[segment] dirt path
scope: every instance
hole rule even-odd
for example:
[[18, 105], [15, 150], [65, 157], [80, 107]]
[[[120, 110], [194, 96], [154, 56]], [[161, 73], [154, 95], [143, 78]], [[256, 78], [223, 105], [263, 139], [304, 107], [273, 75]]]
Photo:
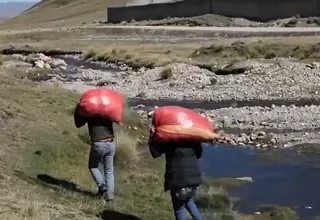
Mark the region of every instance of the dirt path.
[[179, 36], [190, 37], [259, 37], [275, 37], [302, 36], [317, 36], [320, 32], [320, 27], [199, 27], [177, 26], [136, 26], [106, 25], [101, 26], [84, 26], [76, 27], [54, 28], [37, 29], [17, 30], [0, 30], [0, 35], [8, 35], [16, 34], [37, 32], [42, 31], [44, 32], [49, 31], [57, 31], [61, 32], [66, 31], [70, 31], [70, 28], [74, 30], [96, 30], [99, 34], [118, 35], [152, 35], [150, 36], [159, 35], [174, 36], [181, 37]]
[[173, 36], [187, 35], [201, 37], [199, 36], [206, 37], [256, 37], [289, 36], [317, 36], [320, 32], [320, 27], [294, 27], [290, 28], [284, 27], [201, 27], [167, 26], [123, 26], [111, 25], [109, 26], [94, 26], [82, 27], [85, 28], [93, 28], [102, 30], [106, 33], [133, 34], [165, 34]]

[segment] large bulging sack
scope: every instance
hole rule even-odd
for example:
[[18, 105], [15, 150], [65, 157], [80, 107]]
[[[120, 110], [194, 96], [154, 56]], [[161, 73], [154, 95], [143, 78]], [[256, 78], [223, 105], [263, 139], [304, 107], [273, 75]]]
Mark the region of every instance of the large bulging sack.
[[118, 123], [122, 121], [123, 119], [124, 103], [123, 96], [119, 93], [112, 90], [106, 89], [93, 89], [85, 92], [82, 96], [80, 100], [81, 115], [89, 117], [95, 116], [100, 117], [106, 118], [114, 122]]
[[211, 141], [217, 138], [217, 134], [214, 132], [214, 128], [208, 119], [197, 113], [189, 109], [177, 106], [164, 106], [156, 109], [153, 114], [152, 122], [152, 126], [153, 132], [151, 138], [151, 143], [163, 143], [171, 141], [197, 141], [202, 142]]

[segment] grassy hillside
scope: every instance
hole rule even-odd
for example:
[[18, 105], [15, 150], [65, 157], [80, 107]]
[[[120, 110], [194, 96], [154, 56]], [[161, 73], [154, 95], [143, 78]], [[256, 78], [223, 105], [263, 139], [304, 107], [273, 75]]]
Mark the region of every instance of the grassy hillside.
[[[173, 219], [169, 195], [163, 192], [163, 173], [164, 163], [160, 160], [152, 160], [149, 154], [138, 141], [147, 130], [144, 124], [133, 114], [127, 114], [125, 125], [117, 129], [117, 149], [115, 165], [116, 189], [116, 202], [108, 204], [94, 196], [96, 189], [87, 167], [89, 146], [86, 128], [80, 129], [74, 127], [72, 114], [74, 105], [79, 99], [79, 95], [56, 86], [39, 85], [24, 78], [27, 74], [24, 70], [26, 63], [14, 65], [4, 57], [0, 64], [0, 196], [0, 219], [13, 220], [23, 219], [30, 220], [59, 220], [63, 219], [86, 220], [148, 220], [152, 219], [163, 220]], [[232, 203], [223, 188], [216, 186], [223, 184], [216, 180], [214, 184], [203, 186], [198, 196], [197, 201], [203, 212], [207, 209], [208, 219], [225, 220], [296, 220], [295, 213], [287, 208], [279, 208], [258, 216], [242, 216], [231, 211]], [[132, 129], [133, 125], [139, 129]]]
[[106, 10], [107, 6], [114, 5], [123, 5], [127, 2], [124, 0], [43, 0], [30, 9], [26, 11], [21, 15], [6, 22], [2, 27], [14, 28], [41, 27], [55, 27], [73, 25], [80, 25], [86, 23], [91, 23], [95, 21], [102, 21], [106, 20]]

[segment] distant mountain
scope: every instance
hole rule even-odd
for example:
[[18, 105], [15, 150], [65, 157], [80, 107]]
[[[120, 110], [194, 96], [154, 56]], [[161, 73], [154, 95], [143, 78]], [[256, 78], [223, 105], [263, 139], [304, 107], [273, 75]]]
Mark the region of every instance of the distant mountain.
[[5, 19], [14, 17], [18, 15], [22, 12], [28, 9], [33, 6], [37, 2], [0, 2], [0, 20], [4, 20]]

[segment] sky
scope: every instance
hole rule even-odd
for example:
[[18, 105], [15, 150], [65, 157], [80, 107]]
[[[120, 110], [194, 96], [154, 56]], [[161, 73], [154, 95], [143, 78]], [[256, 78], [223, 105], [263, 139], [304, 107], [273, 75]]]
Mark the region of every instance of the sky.
[[7, 2], [38, 2], [41, 0], [0, 0], [0, 3]]

